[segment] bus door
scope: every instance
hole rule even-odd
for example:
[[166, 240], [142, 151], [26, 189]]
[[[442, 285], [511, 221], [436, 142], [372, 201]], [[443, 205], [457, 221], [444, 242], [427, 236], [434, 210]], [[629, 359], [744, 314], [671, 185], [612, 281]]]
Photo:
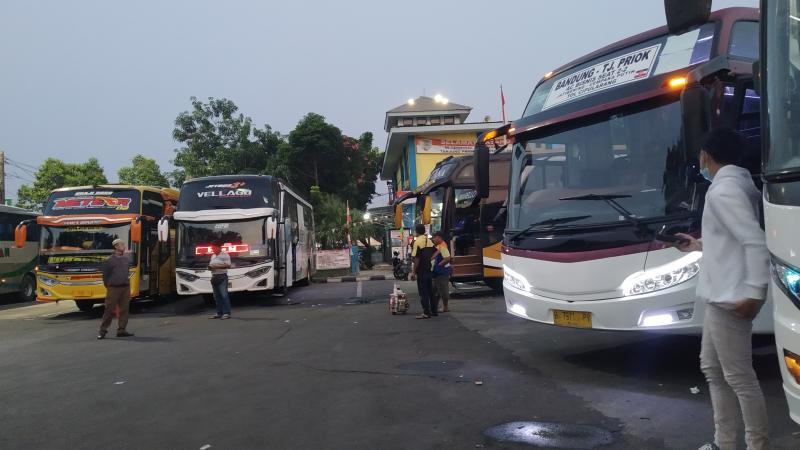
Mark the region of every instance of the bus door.
[[308, 219], [305, 214], [304, 206], [299, 202], [297, 205], [297, 229], [298, 227], [296, 249], [294, 257], [297, 262], [297, 270], [296, 279], [301, 279], [307, 277], [308, 265], [308, 244], [307, 229], [304, 225], [306, 220]]

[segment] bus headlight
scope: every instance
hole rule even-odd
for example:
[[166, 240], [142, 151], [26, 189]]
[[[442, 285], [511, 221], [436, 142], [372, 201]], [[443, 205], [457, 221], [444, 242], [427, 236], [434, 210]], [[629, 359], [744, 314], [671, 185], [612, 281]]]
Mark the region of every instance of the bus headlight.
[[623, 281], [622, 286], [623, 295], [628, 296], [644, 294], [672, 287], [687, 281], [696, 276], [700, 269], [700, 260], [702, 256], [702, 252], [692, 252], [687, 255], [677, 260], [662, 266], [647, 270], [634, 273]]
[[53, 286], [58, 284], [59, 283], [56, 279], [48, 277], [43, 276], [39, 276], [38, 278], [38, 282], [48, 286]]
[[269, 272], [271, 268], [269, 266], [265, 266], [257, 269], [252, 270], [244, 274], [248, 277], [253, 278], [257, 278]]
[[176, 276], [181, 279], [187, 281], [191, 282], [195, 281], [199, 278], [198, 276], [188, 272], [178, 271], [176, 271]]
[[800, 307], [800, 270], [792, 267], [774, 258], [772, 259], [773, 277], [776, 279], [778, 287], [789, 297], [796, 306]]
[[521, 291], [530, 292], [531, 288], [530, 284], [524, 276], [511, 269], [507, 265], [503, 265], [504, 283], [507, 283], [509, 286]]

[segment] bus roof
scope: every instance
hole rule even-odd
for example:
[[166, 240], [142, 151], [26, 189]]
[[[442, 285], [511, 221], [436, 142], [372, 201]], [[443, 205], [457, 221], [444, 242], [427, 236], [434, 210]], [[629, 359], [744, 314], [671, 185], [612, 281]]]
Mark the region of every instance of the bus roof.
[[18, 214], [34, 216], [39, 216], [40, 214], [36, 212], [21, 208], [13, 206], [4, 205], [0, 205], [0, 213], [14, 214]]
[[103, 184], [101, 185], [90, 185], [80, 186], [64, 187], [52, 190], [51, 192], [61, 192], [77, 190], [81, 190], [98, 189], [98, 188], [115, 190], [128, 189], [143, 191], [148, 191], [161, 193], [165, 197], [168, 199], [177, 199], [179, 195], [179, 191], [175, 189], [167, 187], [133, 185], [119, 184]]
[[[658, 37], [669, 33], [667, 26], [665, 25], [632, 36], [608, 45], [576, 59], [561, 66], [549, 73], [547, 77], [543, 77], [536, 86], [560, 73], [604, 55], [622, 49], [626, 48], [637, 43]], [[709, 20], [710, 22], [719, 21], [724, 21], [731, 22], [739, 20], [759, 20], [758, 8], [738, 7], [731, 7], [718, 10], [711, 13]], [[724, 36], [726, 42], [720, 42], [719, 48], [727, 48], [727, 36]]]
[[198, 177], [187, 180], [184, 183], [218, 180], [234, 178], [249, 179], [263, 179], [267, 181], [275, 180], [284, 182], [271, 175], [251, 174], [232, 174], [230, 175], [218, 175]]

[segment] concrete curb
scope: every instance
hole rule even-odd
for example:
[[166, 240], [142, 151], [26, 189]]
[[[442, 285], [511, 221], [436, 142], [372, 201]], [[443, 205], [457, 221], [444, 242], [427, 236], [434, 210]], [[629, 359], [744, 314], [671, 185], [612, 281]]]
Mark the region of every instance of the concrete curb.
[[312, 278], [312, 281], [316, 283], [335, 283], [346, 282], [369, 281], [379, 281], [389, 279], [384, 275], [373, 275], [371, 276], [357, 276], [359, 277], [351, 276], [336, 277], [320, 278]]

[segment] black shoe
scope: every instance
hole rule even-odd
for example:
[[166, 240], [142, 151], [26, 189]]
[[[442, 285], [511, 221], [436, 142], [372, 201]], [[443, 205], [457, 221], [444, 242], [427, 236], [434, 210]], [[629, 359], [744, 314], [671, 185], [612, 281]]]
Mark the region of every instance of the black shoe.
[[121, 330], [117, 332], [116, 336], [119, 337], [130, 337], [134, 336], [134, 333], [131, 333], [124, 330]]
[[102, 331], [102, 330], [98, 333], [97, 338], [99, 340], [105, 339], [105, 337], [107, 333], [106, 331]]

